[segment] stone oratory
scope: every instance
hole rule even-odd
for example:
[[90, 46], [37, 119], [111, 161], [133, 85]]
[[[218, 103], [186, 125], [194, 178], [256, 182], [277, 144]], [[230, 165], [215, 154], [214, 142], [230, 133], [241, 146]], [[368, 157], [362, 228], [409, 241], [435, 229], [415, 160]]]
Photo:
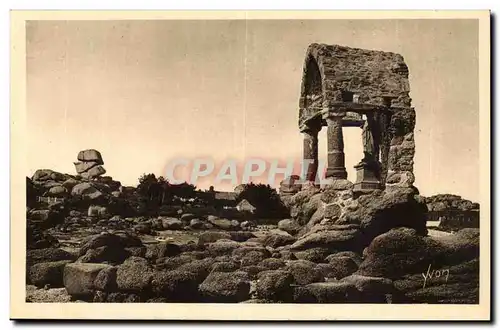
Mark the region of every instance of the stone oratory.
[[355, 166], [357, 177], [352, 191], [363, 193], [392, 186], [404, 188], [412, 186], [414, 181], [413, 173], [415, 112], [409, 94], [408, 68], [402, 56], [395, 53], [313, 43], [308, 47], [304, 64], [299, 105], [299, 129], [304, 135], [303, 159], [306, 165], [305, 180], [313, 185], [318, 184], [318, 134], [323, 126], [327, 126], [327, 151], [326, 185], [345, 186], [347, 177], [343, 136], [343, 127], [362, 127], [364, 158]]

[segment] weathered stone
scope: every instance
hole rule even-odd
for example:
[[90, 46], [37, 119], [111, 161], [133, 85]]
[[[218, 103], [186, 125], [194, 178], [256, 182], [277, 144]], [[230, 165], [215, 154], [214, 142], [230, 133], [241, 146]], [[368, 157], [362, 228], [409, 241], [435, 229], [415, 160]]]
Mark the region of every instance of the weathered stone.
[[306, 224], [322, 203], [321, 200], [321, 195], [319, 189], [311, 187], [310, 189], [304, 189], [299, 192], [290, 198], [288, 204], [290, 208], [290, 215], [301, 225]]
[[273, 248], [277, 248], [277, 247], [289, 245], [294, 243], [297, 239], [290, 235], [274, 234], [275, 233], [267, 235], [264, 239], [262, 243], [266, 246], [269, 246]]
[[220, 261], [222, 262], [217, 262], [212, 265], [211, 272], [233, 272], [239, 269], [239, 264], [233, 261]]
[[323, 282], [324, 280], [321, 271], [317, 268], [315, 263], [309, 261], [303, 260], [297, 260], [295, 261], [290, 261], [285, 270], [289, 272], [293, 277], [296, 283], [301, 285], [305, 285], [310, 283], [319, 282]]
[[326, 257], [330, 254], [330, 250], [327, 248], [311, 248], [313, 249], [309, 249], [301, 251], [294, 252], [295, 256], [300, 260], [305, 260], [310, 261], [315, 263], [319, 263], [324, 261]]
[[197, 260], [193, 255], [184, 253], [186, 254], [182, 254], [172, 257], [164, 257], [156, 259], [155, 265], [155, 269], [168, 270], [173, 270], [184, 264]]
[[111, 266], [102, 269], [97, 275], [94, 281], [94, 286], [96, 290], [107, 292], [112, 292], [117, 290], [116, 275], [117, 271], [117, 267]]
[[362, 261], [362, 257], [359, 254], [352, 251], [340, 251], [342, 252], [335, 253], [328, 256], [324, 259], [328, 262], [333, 259], [340, 258], [348, 257], [349, 258], [358, 266], [360, 265]]
[[162, 243], [164, 242], [156, 244], [151, 244], [147, 246], [147, 250], [145, 256], [146, 259], [155, 260], [161, 258], [168, 257], [172, 257], [178, 255], [182, 252], [180, 247], [178, 245], [170, 243]]
[[338, 250], [338, 251], [347, 250], [354, 250], [359, 249], [361, 234], [360, 230], [355, 228], [341, 228], [340, 226], [330, 228], [323, 231], [314, 232], [312, 229], [311, 232], [300, 238], [291, 246], [292, 250], [303, 250], [313, 248], [327, 248], [331, 251]]
[[222, 229], [227, 230], [231, 229], [233, 226], [233, 225], [230, 220], [226, 219], [215, 218], [210, 218], [207, 220], [215, 226]]
[[[280, 182], [279, 194], [282, 195], [292, 195], [299, 192], [303, 186], [299, 183], [295, 183], [301, 179], [298, 175], [293, 175], [291, 176], [286, 178]], [[316, 148], [316, 156], [317, 154], [317, 146]]]
[[190, 221], [190, 225], [189, 226], [194, 229], [198, 229], [202, 228], [204, 223], [200, 220], [196, 218]]
[[193, 219], [197, 217], [195, 214], [189, 213], [185, 213], [180, 216], [180, 220], [184, 222], [188, 222]]
[[372, 277], [357, 275], [353, 274], [342, 279], [342, 282], [354, 284], [357, 290], [361, 292], [376, 294], [392, 294], [394, 288], [393, 281], [389, 279], [380, 277]]
[[178, 230], [182, 229], [183, 225], [182, 221], [176, 218], [162, 218], [162, 223], [163, 229], [168, 230]]
[[293, 290], [292, 286], [294, 283], [294, 278], [289, 272], [278, 270], [274, 271], [266, 271], [259, 274], [257, 284], [257, 298], [262, 299], [278, 302], [289, 302], [293, 300]]
[[365, 246], [369, 244], [373, 238], [393, 228], [402, 227], [414, 228], [419, 234], [424, 235], [427, 233], [426, 224], [426, 216], [427, 210], [426, 205], [422, 200], [418, 198], [414, 189], [410, 188], [391, 188], [384, 191], [376, 191], [372, 193], [361, 196], [357, 199], [359, 205], [356, 210], [343, 214], [338, 223], [342, 223], [359, 224], [363, 232], [363, 241], [361, 244]]
[[122, 248], [113, 248], [109, 246], [102, 246], [97, 248], [87, 250], [86, 253], [77, 260], [78, 263], [101, 263], [105, 262], [113, 264], [119, 264], [121, 263], [130, 256], [130, 252]]
[[72, 260], [61, 260], [59, 261], [45, 262], [41, 262], [34, 265], [29, 268], [28, 277], [30, 283], [35, 285], [38, 287], [44, 287], [45, 285], [49, 285], [52, 287], [63, 287], [63, 274], [65, 265], [72, 262]]
[[212, 272], [203, 282], [199, 287], [199, 289], [203, 296], [205, 301], [217, 303], [234, 303], [244, 301], [250, 298], [249, 292], [250, 290], [250, 279], [247, 273], [239, 271], [231, 273], [223, 272]]
[[152, 228], [151, 223], [149, 222], [142, 222], [144, 223], [140, 223], [133, 226], [133, 229], [136, 233], [141, 234], [151, 234]]
[[353, 189], [353, 183], [350, 181], [346, 179], [338, 179], [326, 178], [322, 184], [322, 188], [324, 189], [326, 188], [330, 190], [336, 190], [340, 191], [349, 190]]
[[59, 243], [57, 239], [51, 235], [43, 231], [41, 227], [28, 221], [26, 229], [26, 237], [27, 249], [35, 249], [54, 248], [59, 246]]
[[277, 270], [286, 266], [285, 262], [283, 260], [275, 258], [268, 258], [259, 262], [258, 266], [260, 266], [268, 270]]
[[141, 240], [134, 236], [124, 234], [122, 235], [118, 234], [102, 233], [104, 234], [95, 235], [90, 237], [85, 241], [81, 247], [79, 252], [79, 256], [85, 255], [87, 251], [92, 249], [96, 249], [100, 247], [107, 246], [111, 249], [115, 251], [122, 250], [126, 247], [138, 246], [142, 246]]
[[68, 191], [64, 186], [60, 185], [56, 186], [54, 186], [50, 188], [47, 194], [48, 196], [59, 197], [66, 197], [68, 193]]
[[152, 268], [148, 265], [147, 260], [139, 257], [130, 257], [122, 264], [118, 266], [117, 270], [117, 274], [116, 280], [118, 289], [125, 291], [132, 292], [141, 292], [149, 289], [151, 285], [151, 281], [153, 274]]
[[418, 235], [414, 229], [402, 228], [397, 228], [375, 238], [368, 247], [366, 252], [366, 256], [356, 273], [360, 275], [396, 279], [409, 274], [425, 274], [430, 264], [436, 269], [460, 263], [477, 257], [479, 250], [479, 238], [478, 231], [465, 230], [456, 234], [437, 238], [426, 237]]
[[75, 168], [77, 173], [80, 174], [81, 174], [88, 171], [89, 170], [93, 167], [100, 165], [102, 165], [97, 162], [93, 161], [89, 161], [85, 162], [80, 161], [78, 162], [74, 162]]
[[26, 285], [26, 302], [39, 303], [62, 303], [71, 302], [71, 296], [67, 294], [65, 287], [61, 288], [45, 289], [40, 289], [35, 286], [31, 285]]
[[79, 183], [81, 183], [77, 180], [72, 178], [70, 178], [66, 180], [62, 183], [62, 186], [66, 188], [68, 191], [72, 191], [73, 187]]
[[256, 265], [262, 261], [263, 260], [270, 256], [268, 252], [266, 250], [267, 254], [261, 251], [253, 250], [247, 253], [239, 260], [241, 263], [241, 267]]
[[324, 217], [326, 218], [333, 219], [337, 219], [340, 217], [341, 213], [341, 207], [337, 204], [327, 204], [326, 206], [325, 204]]
[[104, 164], [101, 153], [100, 152], [94, 149], [86, 149], [88, 150], [83, 150], [79, 152], [77, 158], [79, 161], [86, 162], [95, 162], [100, 165]]
[[99, 273], [102, 269], [112, 267], [104, 264], [86, 263], [72, 263], [66, 265], [64, 269], [64, 285], [68, 293], [73, 296], [89, 296], [93, 294], [95, 290], [94, 281]]
[[44, 248], [40, 249], [28, 250], [26, 256], [26, 262], [28, 270], [31, 265], [43, 262], [48, 262], [66, 260], [75, 260], [77, 256], [73, 254], [59, 248]]
[[112, 292], [107, 295], [107, 297], [106, 301], [112, 303], [118, 303], [137, 302], [141, 302], [141, 301], [140, 297], [136, 294], [132, 293], [116, 292]]
[[248, 220], [246, 220], [240, 223], [240, 226], [242, 229], [246, 229], [255, 228], [256, 226], [255, 222]]
[[329, 258], [329, 260], [328, 261], [330, 265], [336, 269], [336, 271], [333, 277], [339, 280], [345, 277], [354, 273], [358, 268], [358, 266], [355, 261], [351, 258], [346, 256], [342, 257], [343, 256], [339, 256], [334, 258]]
[[199, 235], [198, 240], [199, 245], [204, 245], [202, 244], [208, 243], [215, 242], [220, 239], [224, 239], [231, 240], [232, 238], [231, 234], [226, 232], [206, 231], [208, 232], [204, 232]]
[[231, 232], [230, 233], [230, 239], [237, 242], [244, 242], [250, 240], [248, 239], [256, 238], [256, 237], [252, 232], [242, 231], [233, 231]]
[[394, 286], [401, 295], [396, 296], [396, 303], [416, 303], [451, 304], [479, 304], [479, 259], [476, 258], [450, 267], [430, 266], [424, 273], [418, 274], [407, 274], [400, 279], [394, 281]]
[[[260, 254], [263, 258], [259, 260], [259, 262], [262, 260], [271, 256], [271, 254], [266, 248], [261, 245], [242, 245], [232, 251], [232, 256], [234, 260], [238, 261], [242, 261], [244, 257], [245, 257], [251, 252], [256, 252]], [[252, 254], [252, 256], [257, 256], [254, 254]]]
[[357, 298], [357, 291], [354, 285], [350, 283], [342, 282], [327, 282], [323, 283], [313, 283], [309, 284], [304, 288], [315, 298], [314, 302], [319, 303], [347, 303], [352, 301]]
[[33, 209], [28, 212], [27, 217], [29, 220], [33, 220], [35, 221], [44, 228], [52, 227], [62, 222], [64, 219], [60, 212], [48, 209]]
[[152, 278], [151, 284], [152, 286], [152, 290], [157, 296], [166, 298], [167, 301], [176, 302], [193, 302], [197, 301], [199, 297], [198, 290], [198, 286], [201, 282], [196, 273], [183, 270], [173, 270], [175, 271], [161, 272], [155, 272]]
[[240, 247], [242, 245], [238, 242], [237, 242], [227, 239], [221, 239], [215, 242], [209, 243], [208, 242], [207, 249], [207, 250], [211, 255], [216, 256], [232, 253], [232, 251]]
[[266, 271], [267, 271], [267, 269], [261, 266], [257, 265], [248, 265], [250, 266], [245, 266], [240, 268], [239, 271], [241, 271], [247, 273], [252, 281], [257, 279], [260, 273]]
[[52, 180], [57, 181], [59, 182], [67, 180], [67, 176], [61, 173], [48, 169], [37, 169], [31, 179], [33, 181], [43, 181]]
[[339, 194], [337, 190], [333, 189], [333, 187], [331, 186], [325, 186], [327, 187], [323, 188], [321, 196], [321, 201], [322, 201], [327, 204], [335, 202], [339, 196]]
[[88, 179], [97, 177], [102, 175], [106, 173], [106, 170], [100, 164], [89, 169], [88, 171], [79, 174], [82, 176], [82, 177]]
[[177, 268], [178, 271], [182, 271], [192, 273], [195, 275], [196, 280], [200, 283], [207, 277], [211, 270], [211, 268], [214, 262], [214, 259], [209, 257], [204, 259], [199, 260], [195, 260], [191, 262], [184, 264]]
[[71, 191], [71, 195], [76, 196], [80, 196], [88, 198], [94, 200], [92, 199], [97, 199], [104, 195], [101, 192], [94, 187], [94, 186], [87, 182], [83, 182], [76, 185], [75, 185]]
[[294, 235], [299, 232], [302, 227], [298, 222], [292, 219], [283, 219], [285, 220], [280, 220], [278, 223], [278, 228], [284, 231], [290, 233], [288, 234]]

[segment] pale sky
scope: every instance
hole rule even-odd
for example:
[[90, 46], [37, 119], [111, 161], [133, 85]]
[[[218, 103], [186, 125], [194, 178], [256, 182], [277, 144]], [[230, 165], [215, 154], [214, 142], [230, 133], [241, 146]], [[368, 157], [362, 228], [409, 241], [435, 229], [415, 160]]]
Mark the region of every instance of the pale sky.
[[[166, 164], [176, 157], [212, 157], [217, 163], [229, 158], [242, 159], [250, 157], [277, 159], [300, 158], [302, 154], [302, 136], [297, 127], [302, 68], [307, 47], [313, 42], [395, 52], [402, 55], [409, 68], [412, 105], [417, 112], [415, 168], [416, 185], [424, 196], [440, 193], [453, 193], [475, 201], [479, 201], [478, 22], [474, 20], [349, 20], [149, 21], [33, 21], [27, 24], [27, 130], [29, 177], [36, 169], [47, 168], [76, 175], [74, 164], [79, 150], [94, 148], [102, 153], [107, 174], [127, 185], [135, 185], [142, 172], [164, 175]], [[361, 159], [361, 129], [344, 129], [346, 162], [349, 179], [355, 181], [354, 165]], [[320, 132], [320, 158], [326, 159], [326, 128]], [[232, 186], [221, 184], [215, 189], [230, 190]]]

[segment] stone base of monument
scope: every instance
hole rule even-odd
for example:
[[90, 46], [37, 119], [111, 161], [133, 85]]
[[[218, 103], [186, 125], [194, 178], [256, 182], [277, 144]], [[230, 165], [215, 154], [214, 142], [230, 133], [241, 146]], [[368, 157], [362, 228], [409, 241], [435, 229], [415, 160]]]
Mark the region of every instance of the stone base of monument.
[[355, 166], [355, 168], [357, 171], [357, 177], [356, 181], [354, 185], [353, 191], [357, 193], [370, 193], [377, 189], [381, 189], [381, 184], [378, 178], [378, 164], [366, 162], [362, 162]]
[[320, 181], [320, 188], [327, 188], [335, 190], [349, 190], [353, 188], [353, 183], [350, 181], [346, 179], [328, 178]]

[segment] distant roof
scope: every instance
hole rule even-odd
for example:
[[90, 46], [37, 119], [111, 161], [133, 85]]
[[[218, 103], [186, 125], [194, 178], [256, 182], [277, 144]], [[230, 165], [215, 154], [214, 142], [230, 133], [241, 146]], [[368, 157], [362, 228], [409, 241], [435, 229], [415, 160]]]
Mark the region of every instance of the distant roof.
[[226, 200], [235, 201], [238, 195], [237, 193], [233, 192], [215, 192], [215, 199], [218, 200]]
[[248, 200], [244, 199], [239, 203], [238, 203], [237, 207], [240, 209], [253, 211], [257, 208], [251, 204]]

